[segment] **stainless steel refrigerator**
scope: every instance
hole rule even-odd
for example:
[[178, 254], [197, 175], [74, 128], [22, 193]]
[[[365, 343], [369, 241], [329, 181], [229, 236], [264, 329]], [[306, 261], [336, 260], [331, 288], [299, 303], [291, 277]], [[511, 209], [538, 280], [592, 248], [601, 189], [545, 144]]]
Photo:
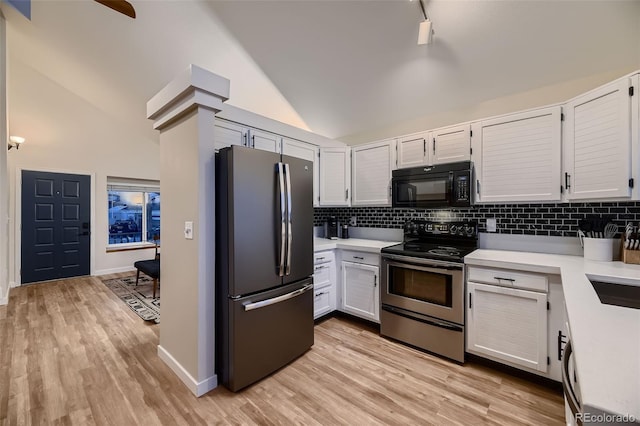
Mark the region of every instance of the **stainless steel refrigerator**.
[[240, 146], [221, 149], [216, 156], [216, 220], [216, 295], [217, 371], [222, 383], [232, 391], [237, 391], [257, 381], [284, 366], [307, 351], [314, 343], [313, 325], [313, 164], [306, 160]]

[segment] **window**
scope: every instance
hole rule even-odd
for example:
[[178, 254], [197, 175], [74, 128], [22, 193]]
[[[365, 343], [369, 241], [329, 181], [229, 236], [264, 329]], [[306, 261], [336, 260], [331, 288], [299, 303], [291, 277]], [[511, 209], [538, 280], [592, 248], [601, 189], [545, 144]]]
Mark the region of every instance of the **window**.
[[110, 246], [127, 244], [132, 245], [150, 242], [153, 243], [160, 239], [160, 199], [159, 182], [117, 178], [107, 178], [108, 198], [108, 242]]

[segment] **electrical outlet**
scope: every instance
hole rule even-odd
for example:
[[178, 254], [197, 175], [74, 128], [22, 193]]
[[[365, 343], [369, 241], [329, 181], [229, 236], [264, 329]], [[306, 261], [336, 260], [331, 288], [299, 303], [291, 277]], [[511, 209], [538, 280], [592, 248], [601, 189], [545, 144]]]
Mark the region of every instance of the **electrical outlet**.
[[185, 239], [193, 239], [193, 222], [191, 221], [186, 221], [185, 224], [184, 231], [184, 235]]
[[488, 218], [487, 221], [487, 232], [497, 232], [497, 220], [494, 218]]
[[352, 216], [349, 221], [349, 226], [356, 226], [357, 224], [357, 218], [356, 216]]

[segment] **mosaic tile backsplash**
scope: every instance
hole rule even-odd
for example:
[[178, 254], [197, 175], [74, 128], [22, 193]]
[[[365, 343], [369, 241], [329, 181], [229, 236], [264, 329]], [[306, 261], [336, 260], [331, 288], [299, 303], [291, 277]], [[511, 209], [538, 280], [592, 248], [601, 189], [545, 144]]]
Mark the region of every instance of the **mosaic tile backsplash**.
[[341, 223], [348, 223], [353, 216], [356, 220], [356, 226], [378, 228], [402, 228], [406, 221], [412, 219], [421, 219], [439, 221], [461, 221], [470, 220], [479, 222], [479, 232], [486, 232], [486, 219], [495, 218], [497, 222], [497, 232], [505, 234], [523, 234], [549, 236], [575, 236], [579, 221], [589, 215], [608, 217], [618, 225], [621, 232], [627, 221], [640, 222], [640, 202], [594, 202], [592, 203], [543, 204], [485, 205], [479, 205], [468, 208], [455, 208], [443, 210], [414, 209], [383, 207], [314, 208], [314, 226], [321, 226], [329, 216], [336, 216]]

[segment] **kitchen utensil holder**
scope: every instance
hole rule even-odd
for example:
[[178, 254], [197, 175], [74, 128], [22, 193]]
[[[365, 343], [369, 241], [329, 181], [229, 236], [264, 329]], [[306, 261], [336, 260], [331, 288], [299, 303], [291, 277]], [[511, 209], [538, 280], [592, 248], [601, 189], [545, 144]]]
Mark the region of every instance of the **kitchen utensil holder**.
[[624, 234], [621, 239], [621, 259], [624, 263], [633, 264], [640, 264], [640, 250], [630, 250], [624, 248], [625, 240]]
[[612, 261], [617, 257], [618, 251], [617, 239], [597, 238], [584, 237], [583, 239], [584, 247], [584, 258], [588, 260], [601, 261]]

